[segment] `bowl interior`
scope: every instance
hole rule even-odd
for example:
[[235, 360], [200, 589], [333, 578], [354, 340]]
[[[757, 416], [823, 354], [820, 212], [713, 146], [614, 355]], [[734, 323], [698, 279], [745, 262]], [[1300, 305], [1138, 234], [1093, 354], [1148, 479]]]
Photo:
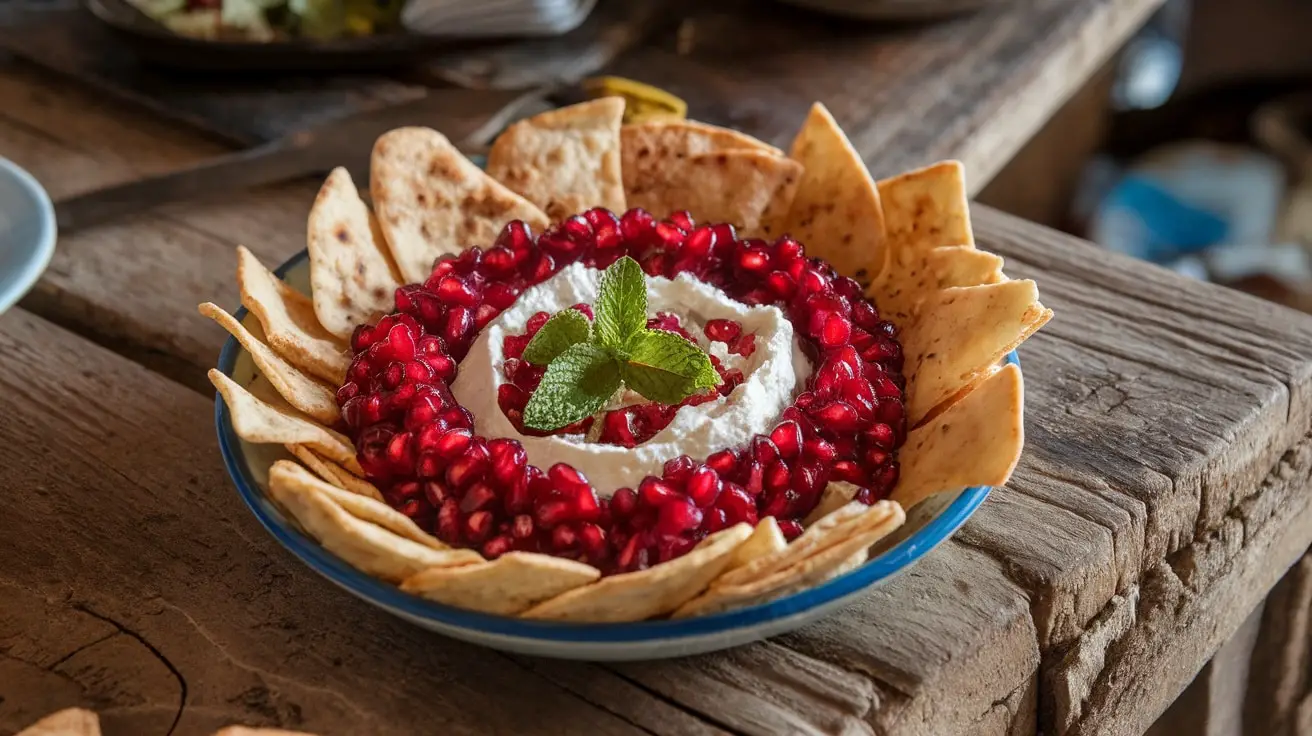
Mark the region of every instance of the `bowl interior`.
[[[847, 602], [861, 591], [900, 572], [949, 537], [987, 497], [990, 487], [976, 487], [933, 497], [912, 510], [904, 527], [874, 550], [869, 561], [857, 569], [813, 588], [766, 603], [710, 616], [673, 621], [661, 620], [616, 624], [580, 624], [532, 621], [472, 612], [409, 596], [394, 586], [354, 570], [303, 534], [264, 494], [268, 468], [275, 459], [291, 456], [278, 447], [245, 443], [234, 433], [223, 401], [216, 402], [216, 417], [221, 448], [229, 471], [246, 503], [274, 536], [311, 567], [351, 593], [413, 621], [443, 631], [476, 631], [490, 637], [558, 643], [630, 643], [657, 640], [668, 643], [714, 636], [718, 632], [769, 625], [769, 634], [789, 629]], [[258, 395], [272, 388], [258, 376], [249, 355], [230, 337], [220, 357], [219, 369]], [[308, 294], [308, 263], [304, 251], [277, 271], [290, 285]], [[242, 309], [236, 316], [259, 336], [259, 323]], [[1014, 352], [1006, 360], [1016, 363]]]
[[6, 159], [0, 157], [0, 313], [11, 306], [35, 283], [53, 255], [56, 229], [53, 208], [45, 191], [31, 175]]

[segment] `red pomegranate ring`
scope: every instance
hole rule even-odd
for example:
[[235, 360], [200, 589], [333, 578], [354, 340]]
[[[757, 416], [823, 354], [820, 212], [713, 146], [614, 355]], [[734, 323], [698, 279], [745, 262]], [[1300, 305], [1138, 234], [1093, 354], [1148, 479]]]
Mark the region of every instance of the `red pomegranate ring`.
[[[898, 479], [897, 449], [905, 439], [901, 350], [893, 324], [883, 321], [856, 281], [836, 274], [824, 260], [806, 258], [801, 244], [786, 236], [775, 242], [737, 239], [731, 225], [696, 226], [686, 211], [659, 222], [639, 208], [620, 217], [600, 207], [569, 218], [535, 238], [523, 222], [510, 222], [487, 252], [475, 247], [437, 262], [428, 281], [396, 290], [397, 312], [356, 330], [350, 343], [355, 356], [337, 396], [346, 430], [359, 450], [360, 463], [391, 505], [452, 546], [478, 549], [490, 559], [512, 550], [540, 552], [584, 561], [610, 574], [641, 569], [685, 554], [706, 535], [733, 524], [774, 515], [789, 540], [802, 532], [801, 520], [816, 506], [829, 481], [845, 481], [861, 488], [856, 498], [868, 504], [888, 495]], [[576, 469], [560, 462], [545, 471], [528, 463], [524, 447], [513, 438], [486, 438], [473, 434], [474, 416], [456, 401], [449, 386], [478, 333], [524, 292], [575, 261], [602, 270], [625, 254], [637, 259], [648, 275], [668, 277], [688, 272], [746, 305], [775, 305], [785, 313], [815, 370], [773, 429], [741, 447], [723, 449], [697, 461], [684, 455], [667, 461], [662, 473], [602, 500]]]

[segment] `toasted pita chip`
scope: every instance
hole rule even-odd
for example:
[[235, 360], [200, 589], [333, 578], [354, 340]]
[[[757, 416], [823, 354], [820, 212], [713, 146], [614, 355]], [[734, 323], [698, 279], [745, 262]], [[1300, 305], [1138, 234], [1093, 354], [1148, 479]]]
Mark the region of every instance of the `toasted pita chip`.
[[489, 247], [507, 222], [521, 219], [537, 231], [547, 227], [548, 219], [543, 212], [472, 164], [441, 134], [428, 128], [406, 127], [387, 132], [376, 141], [371, 158], [371, 194], [381, 230], [402, 277], [407, 282], [422, 282], [429, 276], [435, 260], [441, 255], [458, 253], [472, 246]]
[[620, 130], [625, 104], [623, 97], [607, 97], [549, 111], [513, 124], [496, 139], [488, 155], [487, 173], [544, 211], [553, 222], [597, 206], [622, 214], [627, 209], [621, 174], [620, 151]]
[[735, 551], [752, 533], [752, 526], [741, 523], [710, 536], [686, 555], [641, 571], [610, 576], [590, 585], [572, 590], [533, 607], [523, 613], [524, 618], [584, 622], [618, 622], [642, 620], [671, 612], [703, 591], [728, 565]]
[[793, 564], [817, 552], [822, 548], [840, 539], [843, 533], [862, 523], [873, 507], [854, 501], [827, 515], [813, 524], [784, 548], [770, 555], [756, 559], [748, 564], [728, 572], [716, 580], [713, 585], [737, 585], [766, 577]]
[[1003, 260], [1000, 256], [968, 246], [945, 246], [931, 249], [923, 256], [924, 271], [928, 278], [926, 282], [926, 291], [937, 289], [994, 284], [1006, 280], [1006, 276], [1002, 273]]
[[536, 604], [593, 582], [600, 578], [600, 571], [583, 563], [536, 553], [510, 552], [490, 562], [453, 568], [436, 568], [423, 571], [405, 580], [401, 585], [402, 590], [442, 603], [481, 612], [505, 615], [520, 614]]
[[82, 708], [69, 708], [48, 715], [20, 732], [15, 736], [101, 736], [101, 731], [97, 715], [93, 712]]
[[630, 194], [640, 180], [650, 178], [651, 167], [663, 166], [666, 161], [685, 158], [695, 155], [733, 150], [755, 150], [774, 156], [784, 156], [783, 151], [738, 131], [689, 120], [662, 120], [623, 125], [621, 129], [621, 155], [625, 192]]
[[946, 161], [879, 181], [877, 186], [882, 205], [887, 236], [896, 249], [921, 250], [942, 246], [974, 245], [963, 166], [959, 161]]
[[901, 332], [907, 382], [906, 410], [909, 428], [916, 426], [960, 391], [984, 379], [1007, 353], [1014, 349], [1050, 319], [1053, 313], [1039, 302], [1037, 287], [1031, 279], [980, 286], [952, 288], [932, 293], [922, 305], [920, 317]]
[[370, 522], [409, 540], [437, 550], [448, 550], [449, 546], [421, 529], [409, 518], [389, 506], [385, 502], [350, 492], [305, 472], [287, 474], [286, 483], [305, 486], [326, 496], [351, 515], [364, 521]]
[[242, 296], [242, 303], [260, 322], [268, 345], [284, 359], [333, 385], [343, 384], [350, 360], [346, 346], [329, 333], [318, 323], [311, 300], [276, 277], [245, 246], [238, 246], [238, 280]]
[[660, 219], [680, 210], [688, 210], [697, 222], [712, 223], [726, 222], [735, 225], [742, 237], [768, 237], [779, 234], [802, 173], [802, 167], [792, 160], [756, 150], [733, 150], [723, 152], [691, 155], [685, 158], [668, 159], [648, 168], [627, 193], [629, 206], [644, 208]]
[[864, 286], [869, 285], [882, 271], [884, 254], [884, 218], [878, 190], [863, 161], [825, 107], [816, 102], [793, 142], [790, 156], [804, 167], [804, 171], [783, 230], [804, 244], [808, 255], [824, 258], [841, 274], [855, 279]]
[[876, 300], [882, 316], [904, 328], [913, 320], [918, 303], [926, 297], [937, 279], [937, 272], [930, 270], [926, 262], [927, 254], [934, 249], [946, 246], [974, 246], [970, 223], [963, 171], [960, 162], [948, 161], [877, 182], [886, 228], [885, 252], [883, 269], [867, 291]]
[[347, 470], [340, 465], [326, 458], [304, 445], [287, 444], [286, 449], [321, 478], [335, 486], [351, 493], [378, 501], [384, 500], [380, 491], [371, 483]]
[[360, 519], [346, 511], [321, 489], [323, 485], [306, 470], [290, 461], [282, 460], [270, 467], [270, 496], [290, 513], [302, 527], [326, 549], [361, 571], [392, 582], [399, 582], [423, 570], [434, 567], [474, 564], [482, 561], [482, 557], [471, 550], [457, 549], [438, 550], [409, 540], [373, 523]]
[[309, 447], [358, 474], [363, 475], [355, 455], [355, 451], [349, 439], [304, 417], [288, 413], [263, 402], [217, 369], [210, 369], [207, 375], [227, 404], [234, 429], [242, 439], [255, 444], [301, 444]]
[[341, 418], [334, 393], [329, 387], [305, 374], [279, 356], [268, 346], [254, 337], [238, 320], [216, 305], [206, 302], [197, 307], [200, 313], [216, 322], [231, 334], [247, 350], [256, 366], [285, 400], [292, 406], [325, 425], [331, 425]]
[[1009, 363], [924, 425], [910, 432], [900, 452], [900, 476], [891, 498], [909, 509], [930, 496], [940, 492], [952, 492], [974, 486], [997, 486], [1006, 483], [1019, 460], [1024, 444], [1023, 419], [1023, 384], [1019, 367]]
[[757, 559], [778, 553], [786, 546], [787, 542], [775, 518], [770, 516], [759, 521], [751, 536], [735, 550], [730, 562], [725, 571], [733, 570], [748, 564]]
[[815, 508], [802, 521], [803, 527], [809, 527], [816, 522], [853, 501], [860, 488], [853, 484], [841, 481], [831, 481], [826, 486]]
[[879, 502], [887, 505], [882, 510], [877, 503], [858, 519], [860, 525], [851, 527], [848, 533], [819, 551], [767, 576], [736, 585], [716, 585], [699, 597], [688, 602], [673, 613], [672, 618], [683, 618], [700, 615], [707, 615], [741, 607], [760, 604], [799, 591], [804, 590], [849, 571], [862, 563], [869, 547], [899, 527], [905, 521], [905, 514], [897, 504]]
[[362, 199], [347, 170], [339, 167], [333, 170], [322, 185], [310, 212], [307, 227], [311, 290], [314, 310], [319, 322], [330, 333], [346, 341], [357, 325], [371, 323], [380, 315], [394, 311], [394, 291], [400, 285], [399, 275], [388, 251], [376, 219]]

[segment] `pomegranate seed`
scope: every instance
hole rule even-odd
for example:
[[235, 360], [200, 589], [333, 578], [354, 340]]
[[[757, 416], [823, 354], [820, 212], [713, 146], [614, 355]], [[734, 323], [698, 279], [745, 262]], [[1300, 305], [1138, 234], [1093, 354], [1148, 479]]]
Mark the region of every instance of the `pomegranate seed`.
[[578, 537], [576, 532], [569, 526], [558, 526], [552, 532], [552, 545], [555, 551], [559, 552], [573, 549], [578, 544]]
[[467, 541], [476, 544], [485, 540], [492, 530], [492, 523], [493, 519], [491, 513], [487, 511], [478, 511], [471, 514], [465, 521], [465, 537]]
[[680, 494], [673, 486], [658, 478], [650, 476], [642, 481], [639, 487], [639, 493], [644, 503], [653, 507], [658, 507], [669, 501], [679, 498]]
[[491, 559], [495, 559], [512, 550], [513, 540], [505, 535], [499, 535], [487, 541], [483, 546], [481, 550], [484, 557]]
[[491, 487], [484, 483], [480, 483], [473, 486], [466, 492], [459, 505], [460, 510], [465, 513], [487, 508], [497, 501], [497, 494]]
[[779, 527], [786, 541], [790, 542], [799, 536], [803, 533], [803, 529], [800, 523], [796, 520], [790, 520], [779, 521]]
[[723, 319], [712, 319], [707, 322], [705, 326], [704, 331], [708, 339], [715, 341], [726, 343], [730, 343], [737, 339], [742, 331], [741, 325], [733, 320]]
[[687, 488], [688, 497], [699, 507], [705, 508], [714, 504], [719, 495], [722, 483], [719, 475], [711, 467], [703, 466], [694, 470], [688, 481]]
[[633, 513], [636, 508], [637, 502], [637, 496], [632, 489], [626, 488], [622, 488], [615, 491], [610, 500], [610, 510], [615, 517], [620, 519], [627, 518]]
[[771, 433], [770, 437], [782, 458], [790, 460], [798, 455], [801, 450], [803, 439], [801, 428], [797, 421], [787, 420], [778, 424]]

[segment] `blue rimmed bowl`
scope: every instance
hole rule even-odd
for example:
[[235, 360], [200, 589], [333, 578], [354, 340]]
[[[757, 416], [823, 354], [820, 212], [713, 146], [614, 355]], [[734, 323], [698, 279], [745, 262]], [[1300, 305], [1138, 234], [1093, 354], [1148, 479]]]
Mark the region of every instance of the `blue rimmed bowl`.
[[[250, 445], [235, 435], [226, 404], [219, 398], [216, 402], [217, 435], [226, 466], [242, 498], [264, 527], [284, 546], [314, 570], [349, 593], [420, 626], [456, 638], [497, 649], [539, 656], [598, 661], [638, 660], [674, 657], [728, 648], [793, 630], [835, 611], [908, 567], [951, 536], [989, 495], [990, 487], [972, 487], [955, 494], [940, 494], [913, 508], [905, 525], [866, 564], [819, 586], [763, 604], [699, 618], [614, 624], [585, 624], [533, 621], [474, 612], [426, 600], [401, 592], [396, 586], [355, 570], [297, 529], [265, 493], [268, 466], [283, 453], [279, 447]], [[217, 368], [244, 386], [255, 380], [254, 365], [235, 339], [229, 338], [223, 348]], [[308, 261], [304, 251], [276, 270], [289, 284], [308, 293]], [[243, 309], [235, 315], [255, 330], [259, 326]], [[1007, 362], [1019, 363], [1014, 352], [1007, 356]]]
[[42, 186], [27, 172], [7, 159], [0, 157], [0, 313], [4, 312], [21, 298], [37, 281], [48, 265], [54, 253], [57, 226], [52, 203]]

